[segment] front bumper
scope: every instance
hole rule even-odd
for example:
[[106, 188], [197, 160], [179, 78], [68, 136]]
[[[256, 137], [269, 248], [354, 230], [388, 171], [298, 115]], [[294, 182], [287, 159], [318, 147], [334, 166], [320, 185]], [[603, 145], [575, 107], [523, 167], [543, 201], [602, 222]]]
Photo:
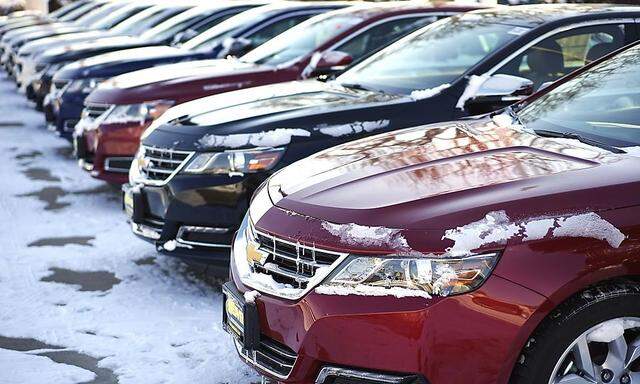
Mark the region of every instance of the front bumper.
[[[268, 362], [275, 359], [259, 358], [263, 347], [248, 351], [242, 347], [242, 341], [234, 338], [242, 359], [263, 375], [279, 382], [301, 384], [332, 384], [335, 373], [351, 374], [349, 383], [394, 383], [374, 378], [400, 378], [398, 383], [463, 384], [507, 383], [512, 369], [529, 332], [533, 311], [544, 303], [544, 297], [500, 277], [492, 275], [478, 291], [463, 295], [434, 299], [354, 296], [335, 296], [318, 294], [313, 290], [300, 300], [295, 302], [266, 295], [256, 298], [260, 342], [272, 343], [296, 357], [289, 371], [277, 371]], [[231, 285], [241, 296], [250, 289], [242, 284], [232, 262]], [[367, 379], [358, 378], [358, 373]]]
[[133, 231], [137, 236], [153, 243], [159, 251], [166, 254], [213, 264], [228, 265], [231, 241], [234, 233], [240, 225], [248, 207], [251, 196], [266, 175], [237, 176], [219, 175], [186, 175], [178, 174], [167, 183], [159, 186], [146, 185], [140, 186], [139, 190], [128, 185], [124, 186], [126, 199], [127, 190], [138, 204], [136, 208], [137, 216], [129, 212]]
[[[74, 136], [74, 145], [82, 167], [94, 177], [111, 183], [122, 184], [128, 182], [128, 171], [140, 144], [140, 138], [145, 129], [149, 126], [151, 122], [147, 122], [143, 124], [133, 122], [118, 124], [104, 124], [91, 131], [86, 131], [80, 136]], [[70, 116], [66, 112], [62, 113], [63, 107], [58, 114], [58, 120], [68, 122], [70, 119], [63, 119]], [[70, 133], [66, 130], [61, 135], [66, 135]]]

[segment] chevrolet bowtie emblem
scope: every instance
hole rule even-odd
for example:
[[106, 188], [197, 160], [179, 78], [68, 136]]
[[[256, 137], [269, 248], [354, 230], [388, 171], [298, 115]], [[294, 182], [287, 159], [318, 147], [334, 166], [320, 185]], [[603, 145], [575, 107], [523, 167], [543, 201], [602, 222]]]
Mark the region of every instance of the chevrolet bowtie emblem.
[[268, 254], [258, 249], [259, 248], [259, 244], [252, 242], [248, 242], [246, 249], [247, 259], [251, 265], [258, 264], [263, 265], [266, 261]]

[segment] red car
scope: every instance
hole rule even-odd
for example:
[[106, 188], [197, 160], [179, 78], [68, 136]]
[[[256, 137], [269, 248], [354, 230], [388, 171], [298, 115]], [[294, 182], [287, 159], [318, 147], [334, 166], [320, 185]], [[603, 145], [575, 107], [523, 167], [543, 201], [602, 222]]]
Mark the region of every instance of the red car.
[[541, 384], [640, 383], [640, 136], [640, 46], [636, 45], [608, 60], [597, 62], [498, 114], [395, 131], [340, 145], [299, 161], [273, 175], [256, 194], [233, 245], [230, 282], [225, 284], [224, 327], [232, 334], [240, 356], [267, 378], [284, 383]]
[[134, 72], [113, 78], [92, 92], [86, 100], [85, 118], [76, 129], [80, 161], [93, 176], [115, 183], [126, 183], [128, 169], [138, 147], [141, 134], [153, 120], [171, 106], [205, 96], [238, 89], [293, 80], [331, 73], [370, 54], [393, 41], [431, 22], [473, 8], [447, 5], [388, 3], [384, 4], [362, 4], [317, 16], [291, 29], [236, 60], [208, 60], [161, 66]]

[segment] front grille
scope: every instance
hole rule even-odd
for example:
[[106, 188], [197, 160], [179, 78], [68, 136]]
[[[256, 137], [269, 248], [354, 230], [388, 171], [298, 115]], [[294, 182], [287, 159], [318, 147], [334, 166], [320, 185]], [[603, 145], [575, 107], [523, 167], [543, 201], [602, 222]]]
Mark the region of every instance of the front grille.
[[329, 267], [338, 261], [344, 254], [325, 250], [320, 250], [316, 248], [283, 240], [260, 232], [255, 232], [255, 239], [259, 244], [259, 250], [263, 252], [267, 255], [266, 260], [262, 263], [254, 263], [253, 267], [255, 272], [267, 274], [271, 276], [277, 282], [290, 285], [295, 288], [306, 290], [310, 281], [315, 275], [319, 268], [325, 268]]
[[172, 150], [174, 149], [143, 146], [142, 161], [138, 161], [140, 174], [147, 180], [154, 182], [163, 182], [167, 180], [181, 168], [191, 156], [194, 152]]
[[109, 105], [87, 104], [86, 103], [83, 113], [83, 115], [92, 119], [95, 119], [104, 114], [110, 107]]
[[249, 351], [243, 348], [241, 342], [236, 340], [236, 345], [241, 355], [248, 361], [264, 370], [281, 378], [285, 378], [289, 376], [297, 358], [297, 354], [288, 347], [271, 339], [261, 335], [259, 347], [253, 351]]

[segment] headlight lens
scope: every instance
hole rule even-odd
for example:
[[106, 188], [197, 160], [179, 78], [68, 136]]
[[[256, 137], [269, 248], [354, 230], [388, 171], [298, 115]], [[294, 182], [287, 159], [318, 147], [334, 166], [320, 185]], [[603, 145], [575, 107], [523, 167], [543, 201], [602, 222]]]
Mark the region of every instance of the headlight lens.
[[402, 288], [416, 291], [416, 296], [447, 296], [466, 293], [477, 288], [486, 280], [497, 263], [498, 254], [492, 253], [460, 258], [434, 258], [420, 257], [416, 258], [398, 257], [387, 257], [383, 258], [351, 256], [324, 286], [329, 287], [357, 289], [362, 286], [377, 289]]
[[284, 148], [271, 148], [267, 149], [263, 149], [243, 151], [235, 151], [212, 153], [201, 153], [193, 158], [184, 170], [185, 173], [200, 174], [219, 174], [240, 175], [246, 173], [253, 173], [272, 169], [278, 162], [284, 153]]
[[157, 100], [139, 104], [123, 105], [116, 105], [113, 108], [105, 118], [103, 122], [105, 124], [110, 124], [125, 123], [138, 122], [142, 125], [149, 120], [154, 120], [168, 110], [174, 103], [172, 100]]
[[38, 67], [39, 69], [40, 64], [36, 66], [36, 72], [39, 72], [44, 71], [45, 74], [49, 77], [53, 77], [56, 72], [68, 63], [64, 62], [60, 62], [62, 63], [58, 63], [47, 65], [43, 69], [39, 70]]
[[98, 86], [101, 82], [105, 80], [101, 78], [88, 78], [84, 79], [75, 80], [71, 81], [67, 89], [68, 92], [76, 92], [89, 93]]

